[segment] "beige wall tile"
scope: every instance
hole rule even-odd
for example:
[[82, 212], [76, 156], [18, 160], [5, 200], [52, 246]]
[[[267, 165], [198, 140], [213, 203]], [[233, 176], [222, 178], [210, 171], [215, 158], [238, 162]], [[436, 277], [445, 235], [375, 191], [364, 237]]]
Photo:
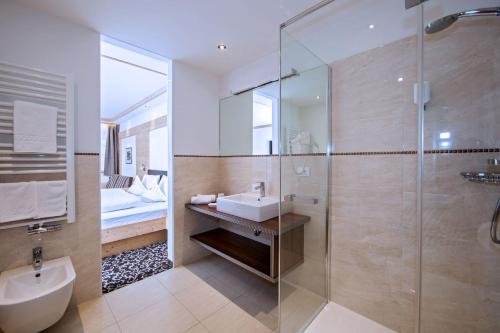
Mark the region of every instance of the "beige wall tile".
[[174, 231], [175, 235], [174, 252], [174, 264], [179, 265], [189, 263], [209, 254], [209, 252], [194, 242], [189, 239], [190, 235], [203, 232], [218, 227], [215, 220], [185, 209], [185, 204], [190, 202], [191, 196], [198, 194], [215, 194], [220, 192], [221, 184], [221, 176], [219, 158], [215, 157], [174, 157]]
[[45, 260], [55, 259], [64, 256], [70, 256], [76, 272], [76, 281], [72, 304], [77, 304], [101, 295], [101, 263], [100, 226], [100, 201], [98, 164], [99, 156], [75, 156], [76, 172], [76, 222], [72, 224], [63, 224], [63, 230], [44, 234], [40, 236], [28, 236], [24, 227], [0, 231], [0, 271], [30, 264], [32, 260], [32, 249], [36, 242], [37, 237], [41, 237]]
[[424, 77], [431, 85], [431, 100], [428, 104], [425, 114], [425, 149], [432, 149], [442, 148], [439, 144], [443, 141], [439, 137], [440, 132], [450, 132], [451, 136], [450, 143], [450, 148], [498, 147], [500, 143], [500, 137], [498, 129], [500, 125], [500, 117], [497, 112], [500, 107], [500, 89], [498, 60], [493, 61], [498, 58], [500, 39], [500, 22], [491, 17], [480, 20], [458, 22], [454, 27], [453, 31], [443, 34], [427, 35], [424, 43]]
[[500, 288], [496, 282], [500, 275], [500, 246], [495, 246], [491, 241], [489, 235], [490, 220], [496, 202], [500, 196], [500, 187], [472, 183], [465, 180], [458, 173], [462, 171], [480, 171], [485, 169], [487, 158], [493, 158], [497, 154], [485, 153], [474, 154], [425, 155], [424, 168], [424, 193], [422, 291], [422, 325], [426, 332], [458, 331], [463, 332], [492, 332], [500, 330], [500, 322], [496, 314], [500, 312], [500, 300], [496, 297], [491, 297], [486, 295], [500, 295]]
[[[415, 119], [416, 107], [413, 103], [413, 84], [416, 80], [416, 68], [417, 64], [416, 49], [417, 44], [416, 37], [410, 37], [336, 62], [331, 65], [335, 82], [332, 86], [332, 127], [334, 151], [381, 151], [407, 149], [415, 149], [416, 137], [408, 136], [403, 125]], [[405, 78], [402, 82], [398, 82], [399, 77]], [[408, 125], [417, 125], [412, 123]]]

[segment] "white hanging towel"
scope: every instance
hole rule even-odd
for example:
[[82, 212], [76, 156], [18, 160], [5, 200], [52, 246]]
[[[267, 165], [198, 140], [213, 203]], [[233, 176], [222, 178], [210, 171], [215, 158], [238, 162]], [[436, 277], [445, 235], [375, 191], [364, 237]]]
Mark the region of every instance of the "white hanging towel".
[[41, 218], [61, 216], [66, 214], [67, 201], [66, 194], [66, 181], [62, 180], [63, 181], [44, 181], [36, 182], [36, 214], [35, 218]]
[[13, 123], [14, 145], [14, 152], [57, 153], [57, 108], [50, 106], [21, 101], [14, 101]]
[[1, 223], [34, 218], [36, 215], [36, 182], [21, 182], [17, 183], [0, 183], [0, 189], [1, 197], [0, 204], [0, 223]]

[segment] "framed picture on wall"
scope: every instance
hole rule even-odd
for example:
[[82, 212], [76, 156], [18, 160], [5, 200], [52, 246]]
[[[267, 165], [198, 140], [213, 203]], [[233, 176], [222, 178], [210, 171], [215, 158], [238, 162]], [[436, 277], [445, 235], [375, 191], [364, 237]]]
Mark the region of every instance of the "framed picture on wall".
[[132, 164], [132, 147], [126, 147], [125, 150], [125, 163], [128, 164]]

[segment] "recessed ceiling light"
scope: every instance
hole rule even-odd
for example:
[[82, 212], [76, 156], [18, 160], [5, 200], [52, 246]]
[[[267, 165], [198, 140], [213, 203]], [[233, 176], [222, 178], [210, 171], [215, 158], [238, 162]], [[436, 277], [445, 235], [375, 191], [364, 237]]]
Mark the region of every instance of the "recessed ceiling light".
[[319, 94], [318, 96], [317, 94], [316, 99], [319, 100], [320, 98]]
[[217, 48], [222, 51], [223, 50], [227, 49], [227, 45], [223, 44], [225, 43], [221, 43], [217, 45]]
[[369, 25], [369, 29], [374, 29], [375, 27], [375, 25], [371, 24]]
[[403, 82], [404, 81], [404, 77], [400, 77], [396, 80], [399, 82]]

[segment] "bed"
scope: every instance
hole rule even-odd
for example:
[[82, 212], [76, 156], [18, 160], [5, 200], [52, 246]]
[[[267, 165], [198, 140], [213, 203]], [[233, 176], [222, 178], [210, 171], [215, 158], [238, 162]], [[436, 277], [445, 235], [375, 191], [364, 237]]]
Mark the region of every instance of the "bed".
[[[104, 229], [161, 218], [167, 216], [167, 202], [144, 202], [141, 197], [127, 192], [127, 189], [117, 188], [106, 188], [101, 190], [101, 227]], [[167, 171], [153, 170], [148, 170], [148, 175], [167, 175]]]
[[[144, 202], [141, 197], [127, 192], [127, 189], [117, 188], [106, 188], [101, 190], [101, 242], [103, 246], [103, 256], [111, 255], [123, 252], [130, 249], [137, 248], [153, 243], [166, 240], [166, 228], [167, 202]], [[148, 175], [155, 175], [166, 176], [168, 172], [159, 170], [148, 170]]]
[[164, 217], [167, 215], [167, 202], [144, 203], [142, 202], [126, 209], [103, 212], [101, 215], [101, 219], [102, 229], [104, 229], [131, 224]]

